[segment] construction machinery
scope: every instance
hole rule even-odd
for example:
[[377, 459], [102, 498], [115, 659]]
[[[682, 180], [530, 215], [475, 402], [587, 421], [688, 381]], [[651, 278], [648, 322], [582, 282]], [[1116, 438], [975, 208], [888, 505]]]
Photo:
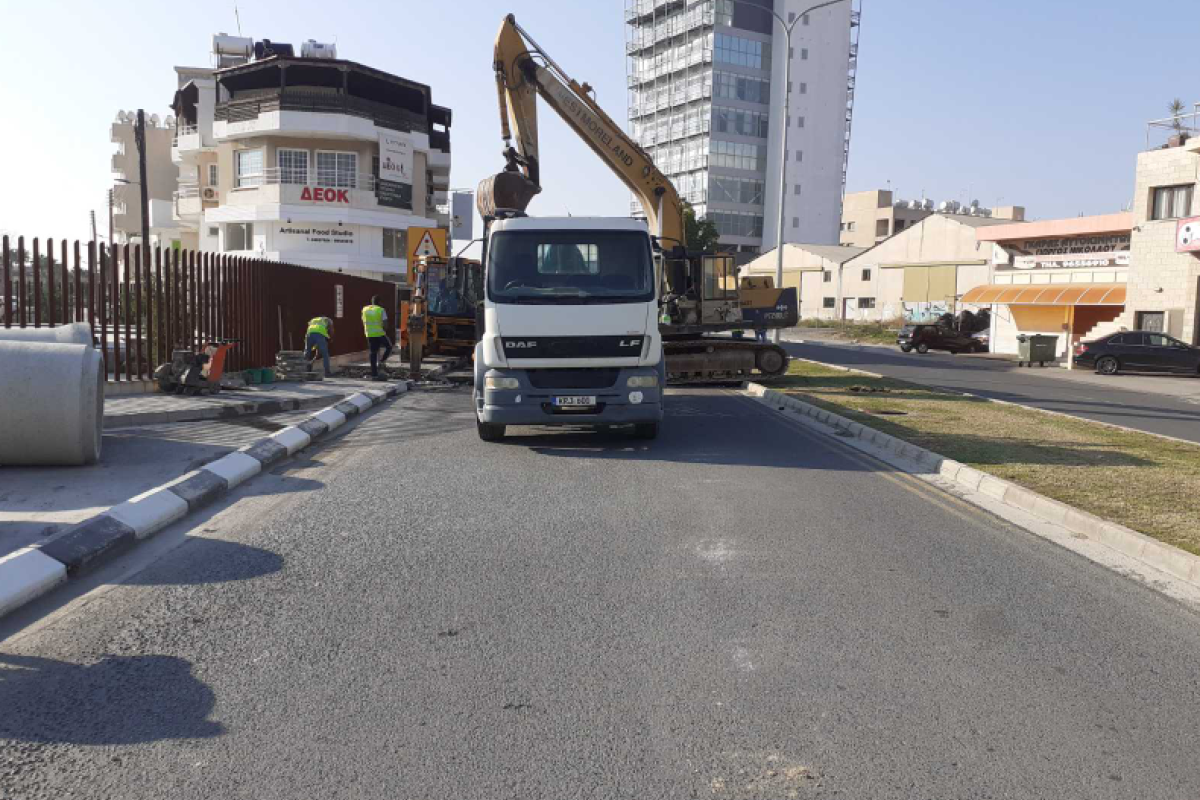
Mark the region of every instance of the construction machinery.
[[239, 341], [232, 339], [217, 339], [206, 342], [197, 353], [186, 349], [173, 350], [172, 360], [161, 365], [155, 370], [154, 377], [161, 391], [165, 393], [174, 393], [194, 396], [206, 393], [215, 394], [220, 391], [227, 353]]
[[509, 14], [502, 23], [495, 42], [494, 61], [506, 165], [503, 171], [482, 181], [477, 192], [477, 205], [487, 227], [494, 220], [523, 216], [530, 202], [541, 190], [536, 103], [539, 95], [640, 200], [653, 241], [658, 289], [658, 322], [669, 382], [704, 383], [749, 377], [752, 372], [775, 376], [787, 370], [788, 355], [779, 345], [713, 334], [744, 329], [774, 329], [794, 326], [798, 320], [797, 289], [775, 287], [769, 277], [740, 285], [732, 255], [688, 253], [685, 240], [684, 204], [672, 184], [651, 159], [596, 103], [590, 85], [575, 82]]
[[422, 360], [428, 355], [441, 355], [464, 358], [472, 355], [476, 342], [476, 312], [482, 296], [482, 266], [478, 260], [454, 257], [447, 259], [432, 257], [410, 258], [407, 281], [412, 289], [411, 299], [401, 302], [400, 319], [401, 353], [407, 353], [412, 374], [419, 377]]

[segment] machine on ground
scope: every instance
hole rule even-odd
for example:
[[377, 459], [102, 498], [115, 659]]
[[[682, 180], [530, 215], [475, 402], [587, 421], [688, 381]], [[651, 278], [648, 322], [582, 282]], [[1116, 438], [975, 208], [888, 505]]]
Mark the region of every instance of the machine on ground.
[[463, 258], [424, 257], [409, 260], [408, 282], [413, 291], [410, 299], [401, 302], [400, 315], [401, 352], [408, 355], [410, 367], [414, 377], [419, 376], [422, 360], [427, 355], [470, 357], [478, 340], [476, 333], [476, 313], [482, 297], [483, 268], [479, 261]]
[[220, 391], [227, 353], [239, 341], [232, 339], [221, 339], [206, 342], [197, 353], [184, 349], [173, 350], [172, 360], [161, 365], [155, 370], [154, 377], [162, 392], [195, 395], [206, 393], [215, 394]]

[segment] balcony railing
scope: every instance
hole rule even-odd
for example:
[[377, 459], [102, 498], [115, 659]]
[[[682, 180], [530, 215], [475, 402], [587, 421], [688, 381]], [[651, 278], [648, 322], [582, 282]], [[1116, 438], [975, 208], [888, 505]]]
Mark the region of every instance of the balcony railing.
[[199, 131], [198, 126], [194, 125], [177, 125], [173, 137], [172, 144], [177, 147], [181, 137], [192, 135], [196, 135]]
[[345, 94], [302, 88], [258, 90], [251, 94], [244, 93], [232, 99], [215, 104], [214, 120], [230, 123], [242, 122], [257, 119], [262, 112], [291, 111], [341, 114], [368, 119], [378, 126], [395, 130], [424, 132], [428, 130], [427, 121], [423, 115], [389, 104]]
[[673, 38], [699, 27], [711, 27], [714, 23], [714, 13], [712, 7], [701, 7], [666, 18], [652, 26], [635, 29], [626, 45], [627, 53], [633, 53], [650, 47], [665, 40]]
[[342, 189], [353, 189], [374, 192], [376, 188], [376, 178], [370, 173], [351, 173], [324, 174], [314, 170], [305, 171], [292, 168], [266, 168], [262, 173], [251, 175], [244, 175], [237, 177], [235, 185], [235, 189], [247, 189], [273, 185], [290, 185]]
[[1146, 137], [1146, 150], [1156, 149], [1169, 146], [1172, 139], [1179, 143], [1200, 136], [1200, 103], [1194, 103], [1191, 112], [1183, 113], [1173, 117], [1151, 121], [1147, 123]]

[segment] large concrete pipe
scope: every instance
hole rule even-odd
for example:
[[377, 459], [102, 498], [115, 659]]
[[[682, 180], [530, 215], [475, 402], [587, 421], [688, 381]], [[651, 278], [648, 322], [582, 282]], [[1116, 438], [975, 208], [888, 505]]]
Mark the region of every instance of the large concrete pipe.
[[80, 465], [95, 463], [100, 456], [102, 435], [105, 377], [100, 353], [90, 345], [0, 340], [0, 465]]
[[74, 323], [53, 327], [0, 328], [0, 341], [34, 341], [48, 343], [69, 343], [93, 346], [93, 339], [90, 326], [86, 323]]

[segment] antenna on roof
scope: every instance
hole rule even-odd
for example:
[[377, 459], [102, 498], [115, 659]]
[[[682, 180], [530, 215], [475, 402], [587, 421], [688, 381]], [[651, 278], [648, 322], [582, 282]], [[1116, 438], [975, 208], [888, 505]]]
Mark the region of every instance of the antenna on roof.
[[234, 3], [235, 19], [236, 23], [239, 37], [243, 36], [242, 35], [240, 24], [240, 17], [238, 9], [236, 2]]

